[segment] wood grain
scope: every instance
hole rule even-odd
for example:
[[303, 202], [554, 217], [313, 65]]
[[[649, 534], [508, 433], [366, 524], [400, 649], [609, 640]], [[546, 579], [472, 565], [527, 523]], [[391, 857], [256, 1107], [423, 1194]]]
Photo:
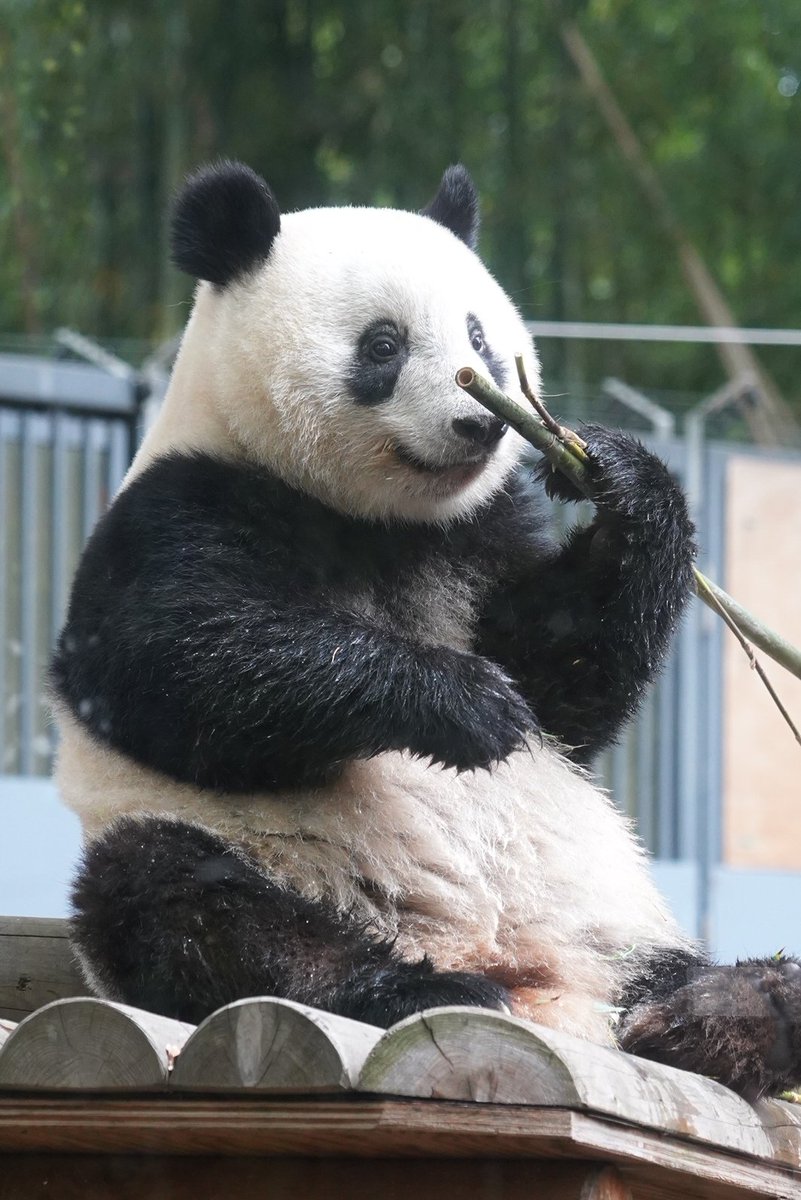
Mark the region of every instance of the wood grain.
[[251, 998], [229, 1005], [208, 1017], [187, 1040], [176, 1062], [170, 1081], [174, 1088], [279, 1090], [349, 1090], [354, 1088], [367, 1055], [382, 1035], [383, 1030], [284, 1000], [271, 998]]
[[[477, 1200], [546, 1195], [557, 1200], [727, 1200], [747, 1196], [801, 1198], [801, 1107], [768, 1101], [752, 1106], [713, 1081], [635, 1058], [497, 1013], [441, 1008], [384, 1031], [274, 998], [246, 999], [213, 1014], [197, 1029], [125, 1006], [83, 997], [53, 1002], [19, 1022], [0, 1020], [0, 1138], [0, 1200], [39, 1195], [100, 1196], [206, 1197], [211, 1183], [209, 1156], [223, 1156], [231, 1171], [221, 1177], [219, 1196], [256, 1195], [317, 1197], [468, 1197]], [[0, 919], [0, 996], [11, 999], [15, 969], [37, 961], [36, 976], [16, 978], [22, 1003], [75, 974], [63, 922], [22, 918]], [[163, 1155], [164, 1173], [150, 1177], [141, 1159], [110, 1192], [111, 1159], [129, 1154]], [[72, 1167], [52, 1172], [58, 1154], [70, 1154]], [[350, 1164], [324, 1173], [315, 1158]], [[31, 1093], [68, 1089], [70, 1099]], [[407, 1160], [438, 1160], [427, 1172]], [[117, 1100], [101, 1094], [108, 1090], [127, 1093]], [[232, 1089], [235, 1097], [207, 1098]], [[303, 1170], [286, 1156], [304, 1158]], [[169, 1162], [180, 1155], [185, 1171]], [[325, 1090], [331, 1097], [307, 1098]]]
[[0, 1017], [17, 1021], [51, 1001], [72, 996], [88, 995], [88, 991], [72, 954], [68, 938], [67, 921], [56, 919], [20, 917], [1, 917], [0, 922]]
[[554, 1200], [631, 1200], [631, 1192], [617, 1171], [592, 1164], [554, 1164], [518, 1161], [319, 1159], [248, 1159], [90, 1158], [85, 1156], [17, 1157], [3, 1160], [0, 1200], [7, 1196], [56, 1200], [142, 1200], [142, 1196], [162, 1200], [228, 1200], [233, 1194], [240, 1200], [360, 1200], [474, 1200], [529, 1200], [539, 1196]]
[[74, 1090], [152, 1088], [166, 1085], [172, 1062], [194, 1027], [125, 1006], [84, 997], [57, 1001], [30, 1015], [10, 1034], [0, 1053], [0, 1087], [21, 1089], [42, 1088]]
[[0, 1098], [0, 1152], [23, 1154], [136, 1154], [172, 1156], [378, 1158], [586, 1160], [616, 1165], [639, 1199], [730, 1200], [753, 1195], [786, 1200], [801, 1198], [801, 1173], [727, 1152], [588, 1115], [555, 1108], [537, 1109], [503, 1105], [346, 1098], [309, 1100], [268, 1098], [244, 1094], [223, 1099], [163, 1095], [135, 1101], [105, 1097], [48, 1099]]
[[[445, 1007], [407, 1019], [386, 1033], [367, 1059], [359, 1084], [359, 1090], [389, 1095], [514, 1104], [549, 1105], [587, 1110], [767, 1159], [773, 1156], [774, 1148], [755, 1110], [737, 1095], [712, 1080], [641, 1059], [494, 1012]], [[792, 1130], [785, 1139], [798, 1145], [796, 1162], [801, 1165], [801, 1139]]]
[[801, 1105], [777, 1100], [765, 1100], [758, 1103], [755, 1107], [765, 1131], [771, 1142], [775, 1159], [801, 1170]]

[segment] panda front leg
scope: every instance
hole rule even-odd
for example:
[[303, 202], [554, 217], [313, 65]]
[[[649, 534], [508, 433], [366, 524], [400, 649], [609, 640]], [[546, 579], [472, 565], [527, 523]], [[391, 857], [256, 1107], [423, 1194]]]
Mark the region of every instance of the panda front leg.
[[[664, 660], [693, 586], [694, 531], [683, 493], [663, 463], [631, 435], [593, 425], [581, 430], [588, 446], [588, 469], [595, 486], [596, 516], [590, 525], [571, 531], [563, 545], [527, 564], [522, 554], [519, 572], [488, 596], [479, 626], [479, 651], [502, 665], [516, 680], [544, 730], [556, 736], [574, 759], [587, 764], [614, 740], [623, 724], [633, 716]], [[568, 501], [582, 498], [570, 482], [545, 461], [539, 472], [551, 497]]]
[[105, 997], [196, 1024], [216, 1008], [246, 996], [271, 994], [384, 1027], [426, 1008], [452, 1004], [504, 1009], [508, 1001], [506, 990], [477, 974], [437, 971], [427, 959], [408, 963], [386, 942], [327, 903], [307, 899], [274, 881], [240, 848], [203, 827], [161, 817], [149, 816], [122, 818], [86, 848], [73, 891], [72, 941], [90, 984]]
[[715, 965], [682, 950], [655, 959], [644, 974], [630, 985], [624, 998], [625, 1010], [618, 1033], [621, 1047], [629, 1053], [712, 1077], [753, 1101], [761, 1096], [801, 1085], [801, 962], [794, 958], [754, 959], [727, 966]]

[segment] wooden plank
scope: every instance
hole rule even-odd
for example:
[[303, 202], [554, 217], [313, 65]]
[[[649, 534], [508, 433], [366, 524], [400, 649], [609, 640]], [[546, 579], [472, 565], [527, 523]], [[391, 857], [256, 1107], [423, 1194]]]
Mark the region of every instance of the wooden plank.
[[740, 1097], [710, 1079], [626, 1055], [613, 1048], [593, 1044], [498, 1013], [466, 1008], [443, 1008], [412, 1017], [389, 1030], [370, 1054], [359, 1082], [359, 1090], [387, 1095], [514, 1104], [547, 1105], [583, 1109], [763, 1158], [773, 1157], [773, 1147], [756, 1111]]
[[1, 915], [0, 920], [0, 936], [10, 936], [68, 938], [69, 934], [69, 922], [64, 918], [31, 917], [22, 915], [11, 916]]
[[782, 1200], [801, 1200], [801, 1174], [790, 1170], [778, 1169], [756, 1160], [720, 1153], [694, 1143], [672, 1138], [663, 1138], [649, 1131], [640, 1131], [576, 1112], [572, 1129], [576, 1140], [585, 1153], [626, 1166], [625, 1174], [638, 1200], [661, 1200], [665, 1197], [687, 1200], [733, 1200], [748, 1196], [778, 1197]]
[[333, 1098], [310, 1100], [252, 1096], [211, 1099], [162, 1095], [139, 1099], [65, 1097], [42, 1099], [0, 1097], [0, 1153], [139, 1154], [240, 1157], [429, 1158], [585, 1160], [615, 1164], [630, 1182], [635, 1196], [650, 1200], [673, 1197], [685, 1200], [732, 1200], [751, 1195], [787, 1200], [801, 1198], [801, 1174], [758, 1160], [588, 1115], [559, 1109], [427, 1101]]
[[186, 1041], [176, 1062], [170, 1081], [174, 1088], [213, 1090], [222, 1089], [281, 1090], [348, 1090], [354, 1087], [369, 1052], [384, 1033], [381, 1029], [284, 1000], [273, 998], [250, 998], [225, 1006], [204, 1020]]
[[801, 1171], [801, 1105], [774, 1100], [765, 1100], [758, 1103], [755, 1107], [772, 1145], [774, 1158]]
[[194, 1027], [119, 1004], [88, 998], [76, 998], [53, 1002], [26, 1018], [10, 1035], [0, 1051], [0, 1087], [23, 1089], [128, 1089], [166, 1086], [173, 1061]]
[[0, 1017], [20, 1021], [29, 1013], [57, 999], [88, 994], [88, 989], [82, 978], [68, 941], [68, 922], [59, 919], [20, 917], [0, 917]]
[[174, 1159], [159, 1157], [92, 1158], [77, 1156], [14, 1156], [3, 1159], [0, 1195], [49, 1200], [137, 1200], [154, 1196], [161, 1200], [195, 1200], [199, 1197], [221, 1198], [235, 1195], [240, 1200], [334, 1200], [406, 1200], [413, 1194], [416, 1200], [529, 1200], [540, 1195], [551, 1200], [631, 1200], [631, 1192], [617, 1171], [592, 1164], [552, 1164], [523, 1161], [316, 1159]]

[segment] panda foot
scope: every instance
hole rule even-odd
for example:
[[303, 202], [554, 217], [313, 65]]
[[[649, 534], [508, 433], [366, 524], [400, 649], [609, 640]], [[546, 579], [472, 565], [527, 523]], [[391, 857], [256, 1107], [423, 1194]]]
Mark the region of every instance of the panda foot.
[[510, 1012], [510, 999], [506, 989], [481, 975], [454, 971], [437, 971], [427, 958], [418, 963], [393, 962], [379, 967], [360, 968], [342, 982], [327, 1007], [340, 1015], [381, 1027], [387, 1028], [408, 1017], [428, 1009], [452, 1005], [486, 1008]]
[[633, 1054], [711, 1077], [753, 1101], [766, 1094], [776, 1094], [801, 1082], [801, 962], [794, 959], [747, 960], [734, 966], [702, 967], [691, 981], [665, 996], [639, 1001], [623, 1019], [619, 1035], [621, 1048]]

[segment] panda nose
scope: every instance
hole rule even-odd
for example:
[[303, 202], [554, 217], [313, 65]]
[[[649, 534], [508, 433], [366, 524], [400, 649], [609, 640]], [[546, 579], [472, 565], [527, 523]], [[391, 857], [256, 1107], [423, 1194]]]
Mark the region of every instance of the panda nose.
[[506, 431], [508, 425], [495, 415], [488, 414], [467, 418], [457, 418], [452, 421], [452, 427], [459, 435], [474, 445], [486, 449], [492, 449], [500, 440]]

